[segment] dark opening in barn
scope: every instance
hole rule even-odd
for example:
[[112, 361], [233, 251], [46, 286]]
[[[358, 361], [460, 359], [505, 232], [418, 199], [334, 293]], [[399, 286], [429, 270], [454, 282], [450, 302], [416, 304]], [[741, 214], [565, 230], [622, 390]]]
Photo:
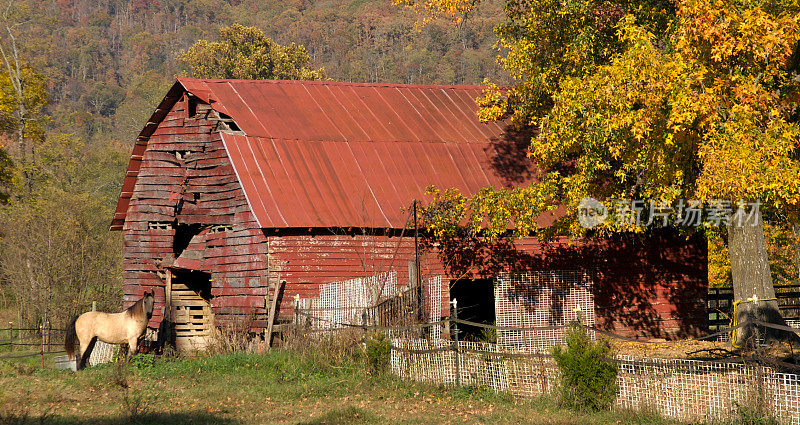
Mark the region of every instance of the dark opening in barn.
[[[451, 283], [450, 292], [450, 300], [457, 300], [458, 319], [489, 325], [495, 325], [495, 310], [494, 283], [493, 279], [459, 279]], [[485, 340], [486, 333], [482, 327], [463, 324], [458, 324], [462, 339], [476, 341]]]

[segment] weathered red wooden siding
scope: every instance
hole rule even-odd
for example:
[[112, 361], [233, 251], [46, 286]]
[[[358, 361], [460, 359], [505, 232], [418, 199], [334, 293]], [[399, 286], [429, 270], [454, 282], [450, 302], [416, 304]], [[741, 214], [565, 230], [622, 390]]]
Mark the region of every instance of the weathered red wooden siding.
[[592, 278], [597, 326], [624, 336], [653, 337], [676, 337], [695, 336], [707, 331], [707, 248], [705, 237], [689, 237], [666, 231], [640, 236], [627, 235], [600, 241], [571, 241], [565, 238], [543, 246], [536, 238], [526, 238], [516, 244], [517, 252], [493, 257], [493, 261], [486, 261], [496, 267], [511, 271], [560, 270], [586, 270]]
[[[320, 284], [340, 281], [392, 271], [397, 272], [397, 282], [399, 286], [409, 285], [409, 262], [414, 261], [415, 257], [413, 237], [406, 237], [363, 234], [354, 236], [346, 235], [323, 235], [307, 236], [303, 235], [269, 236], [269, 250], [272, 268], [286, 284], [280, 306], [280, 313], [284, 318], [293, 315], [293, 296], [298, 295], [302, 298], [313, 298], [318, 296]], [[441, 269], [431, 256], [422, 254], [420, 259], [423, 278], [443, 274]], [[443, 298], [448, 292], [443, 291]]]
[[[662, 337], [698, 335], [707, 329], [705, 303], [707, 288], [706, 247], [704, 238], [694, 237], [689, 239], [667, 232], [641, 237], [621, 237], [599, 242], [569, 240], [565, 238], [544, 245], [536, 238], [524, 238], [507, 249], [499, 250], [474, 262], [481, 265], [472, 277], [496, 277], [502, 272], [517, 272], [551, 270], [586, 270], [592, 278], [598, 326], [622, 335], [649, 337]], [[391, 269], [398, 271], [398, 285], [408, 284], [408, 262], [414, 259], [413, 237], [319, 235], [315, 236], [271, 236], [269, 240], [271, 263], [287, 283], [281, 305], [281, 315], [285, 318], [292, 314], [294, 294], [304, 298], [318, 297], [319, 284], [367, 276]], [[437, 252], [421, 252], [423, 278], [442, 275], [442, 316], [448, 316], [449, 286], [451, 276], [461, 276], [464, 270], [456, 269], [445, 271]]]
[[[127, 212], [124, 229], [124, 261], [125, 303], [129, 304], [140, 297], [142, 292], [152, 288], [156, 290], [156, 306], [150, 326], [157, 327], [163, 318], [165, 280], [156, 273], [174, 260], [173, 247], [175, 229], [149, 229], [148, 222], [199, 223], [209, 225], [231, 225], [233, 230], [211, 233], [207, 238], [204, 261], [200, 271], [211, 273], [213, 288], [211, 302], [217, 321], [234, 316], [248, 317], [255, 315], [255, 326], [263, 325], [265, 318], [265, 295], [267, 291], [269, 274], [266, 238], [250, 212], [243, 192], [229, 161], [214, 121], [205, 117], [193, 118], [186, 117], [186, 103], [182, 101], [175, 104], [148, 141], [137, 180]], [[181, 160], [176, 157], [176, 151], [181, 152]]]

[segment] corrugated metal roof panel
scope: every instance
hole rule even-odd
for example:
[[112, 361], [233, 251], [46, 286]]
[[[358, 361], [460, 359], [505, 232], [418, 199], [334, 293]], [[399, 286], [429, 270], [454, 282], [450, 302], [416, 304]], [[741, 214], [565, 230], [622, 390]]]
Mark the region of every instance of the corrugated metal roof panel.
[[[475, 98], [481, 94], [482, 86], [437, 86], [345, 83], [325, 81], [217, 80], [180, 78], [151, 120], [157, 123], [176, 100], [175, 87], [181, 87], [234, 120], [243, 134], [223, 134], [223, 142], [255, 216], [263, 228], [349, 227], [403, 228], [408, 215], [400, 211], [416, 200], [423, 200], [426, 187], [457, 188], [464, 194], [473, 194], [484, 186], [506, 187], [511, 185], [507, 171], [495, 169], [499, 152], [491, 146], [505, 138], [504, 123], [482, 123], [477, 119]], [[127, 207], [122, 195], [114, 223], [117, 228], [121, 227]], [[137, 170], [132, 161], [125, 188], [133, 187]], [[529, 180], [533, 167], [529, 164], [525, 178], [513, 180], [516, 185]], [[148, 133], [147, 127], [142, 134], [145, 143]]]
[[[223, 140], [228, 148], [229, 155], [251, 205], [271, 205], [278, 211], [271, 211], [254, 206], [253, 211], [263, 228], [304, 227], [351, 227], [404, 228], [407, 222], [407, 209], [414, 199], [425, 199], [424, 189], [432, 183], [442, 187], [455, 187], [468, 194], [488, 185], [502, 187], [507, 185], [499, 176], [482, 173], [478, 160], [460, 162], [483, 150], [484, 142], [433, 143], [419, 142], [308, 142], [223, 134]], [[277, 170], [281, 175], [264, 175], [264, 169]]]

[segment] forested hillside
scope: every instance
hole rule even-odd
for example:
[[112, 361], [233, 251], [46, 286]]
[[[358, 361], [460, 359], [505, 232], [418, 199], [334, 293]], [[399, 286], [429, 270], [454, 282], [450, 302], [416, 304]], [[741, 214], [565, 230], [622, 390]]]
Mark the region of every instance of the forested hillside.
[[[86, 309], [96, 300], [102, 309], [118, 309], [120, 301], [121, 236], [108, 230], [133, 141], [177, 75], [187, 73], [177, 57], [200, 39], [217, 41], [219, 28], [236, 23], [260, 28], [279, 45], [303, 44], [311, 57], [309, 68], [324, 68], [328, 78], [344, 81], [410, 83], [476, 84], [486, 78], [504, 82], [503, 70], [496, 66], [493, 27], [503, 16], [501, 1], [487, 2], [461, 26], [435, 22], [417, 30], [413, 13], [386, 0], [320, 1], [270, 1], [254, 2], [202, 0], [57, 0], [39, 1], [13, 0], [0, 9], [0, 43], [6, 56], [0, 74], [0, 197], [8, 199], [0, 211], [0, 307], [21, 306], [21, 311], [8, 318], [30, 323], [48, 321], [57, 325], [75, 312]], [[19, 60], [19, 85], [15, 85], [15, 50]]]
[[[21, 305], [20, 320], [34, 323], [44, 319], [56, 321], [97, 301], [101, 308], [117, 308], [120, 302], [121, 235], [108, 229], [133, 141], [177, 75], [187, 73], [178, 57], [200, 39], [218, 41], [220, 27], [238, 24], [257, 27], [280, 45], [304, 45], [310, 57], [309, 69], [323, 68], [326, 77], [340, 81], [439, 84], [477, 84], [486, 78], [499, 85], [514, 83], [496, 63], [498, 37], [492, 29], [507, 18], [503, 0], [469, 2], [479, 8], [459, 24], [435, 21], [416, 27], [418, 17], [411, 10], [391, 4], [391, 0], [314, 1], [302, 0], [272, 0], [255, 2], [203, 0], [11, 0], [0, 9], [0, 159], [0, 321], [3, 307]], [[778, 226], [766, 230], [775, 282], [798, 279], [800, 227]], [[730, 283], [730, 266], [725, 247], [725, 234], [711, 233], [710, 280], [715, 285]], [[46, 306], [60, 306], [57, 318]]]
[[403, 8], [392, 6], [390, 0], [229, 2], [208, 0], [139, 0], [130, 2], [109, 0], [28, 1], [25, 13], [16, 18], [17, 22], [29, 21], [21, 25], [18, 41], [24, 48], [23, 56], [48, 80], [51, 102], [48, 111], [53, 119], [51, 129], [73, 133], [85, 140], [102, 143], [110, 139], [129, 140], [135, 135], [174, 77], [182, 71], [176, 57], [200, 38], [214, 40], [220, 26], [235, 23], [258, 27], [279, 44], [295, 43], [305, 46], [315, 67], [324, 67], [329, 78], [342, 81], [373, 82], [464, 84], [481, 82], [485, 77], [503, 81], [502, 72], [495, 63], [493, 26], [502, 18], [501, 2], [485, 3], [480, 12], [459, 26], [435, 23], [416, 30], [414, 15]]

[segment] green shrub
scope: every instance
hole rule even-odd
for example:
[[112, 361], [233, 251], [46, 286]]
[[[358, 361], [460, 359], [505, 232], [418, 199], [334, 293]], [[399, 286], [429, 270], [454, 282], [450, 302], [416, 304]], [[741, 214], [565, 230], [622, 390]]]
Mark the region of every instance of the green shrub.
[[365, 338], [366, 355], [370, 372], [374, 374], [384, 373], [388, 368], [390, 362], [391, 348], [391, 341], [385, 333], [380, 331], [368, 332]]
[[779, 425], [779, 422], [773, 417], [764, 412], [764, 409], [745, 404], [734, 402], [734, 409], [726, 420], [719, 422], [720, 425]]
[[617, 365], [611, 361], [614, 355], [608, 340], [592, 341], [586, 330], [578, 324], [572, 324], [565, 332], [564, 338], [565, 346], [560, 345], [553, 347], [552, 354], [560, 371], [560, 381], [558, 387], [558, 395], [563, 406], [573, 409], [587, 411], [596, 411], [610, 408], [616, 398], [618, 392], [617, 381]]
[[129, 385], [128, 379], [131, 372], [129, 363], [124, 355], [115, 354], [112, 359], [113, 365], [109, 372], [109, 381], [123, 389], [127, 389]]
[[131, 357], [130, 362], [132, 366], [139, 370], [153, 367], [155, 363], [155, 356], [156, 355], [152, 354], [139, 353]]
[[495, 344], [497, 343], [497, 334], [495, 329], [489, 328], [484, 328], [481, 332], [480, 339], [479, 337], [479, 342], [483, 342]]

